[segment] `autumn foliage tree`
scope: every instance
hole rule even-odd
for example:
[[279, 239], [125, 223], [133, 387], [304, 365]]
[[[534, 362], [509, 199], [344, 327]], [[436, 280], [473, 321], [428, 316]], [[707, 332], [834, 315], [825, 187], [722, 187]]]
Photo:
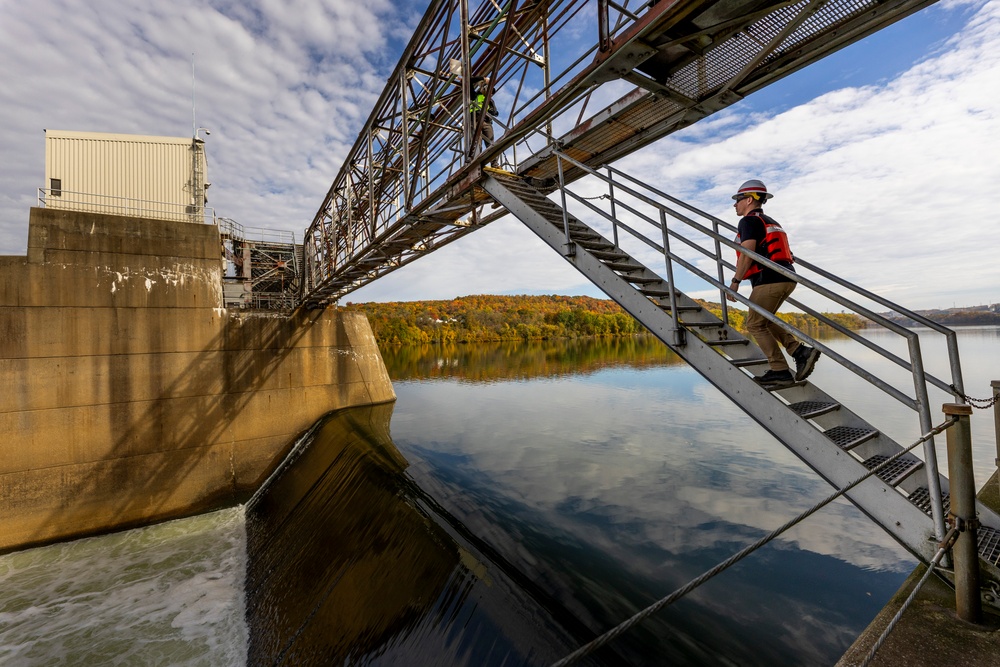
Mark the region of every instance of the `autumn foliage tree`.
[[[425, 301], [347, 304], [346, 308], [366, 313], [378, 343], [382, 345], [401, 345], [540, 340], [546, 339], [615, 336], [628, 336], [648, 332], [642, 325], [613, 301], [585, 296], [507, 296], [475, 295], [440, 301]], [[800, 313], [788, 313], [780, 316], [805, 332], [818, 330], [819, 324], [815, 319]], [[854, 315], [828, 315], [840, 319], [847, 328], [861, 328], [864, 322]], [[743, 330], [744, 311], [729, 309], [730, 320], [736, 328]], [[703, 303], [705, 307], [717, 314], [721, 312], [717, 304]]]

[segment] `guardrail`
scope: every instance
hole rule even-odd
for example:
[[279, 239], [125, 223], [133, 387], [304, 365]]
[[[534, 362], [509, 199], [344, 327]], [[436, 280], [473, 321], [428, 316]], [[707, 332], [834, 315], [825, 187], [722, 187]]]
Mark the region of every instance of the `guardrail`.
[[52, 208], [116, 215], [208, 224], [216, 224], [215, 208], [199, 206], [92, 193], [72, 191], [62, 189], [38, 188], [37, 195], [37, 207]]
[[280, 244], [295, 245], [295, 233], [290, 231], [269, 229], [257, 227], [247, 227], [233, 219], [219, 216], [217, 221], [221, 234], [232, 238], [249, 241]]

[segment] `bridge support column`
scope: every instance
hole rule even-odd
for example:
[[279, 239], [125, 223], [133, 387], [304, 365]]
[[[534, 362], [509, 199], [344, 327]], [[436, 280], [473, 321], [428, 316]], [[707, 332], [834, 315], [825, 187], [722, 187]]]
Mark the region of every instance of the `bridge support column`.
[[944, 404], [943, 409], [945, 415], [957, 417], [957, 423], [947, 430], [947, 445], [951, 506], [949, 519], [959, 524], [961, 531], [953, 548], [956, 596], [956, 613], [961, 620], [978, 624], [982, 622], [978, 552], [978, 525], [976, 513], [970, 420], [972, 407], [964, 404]]

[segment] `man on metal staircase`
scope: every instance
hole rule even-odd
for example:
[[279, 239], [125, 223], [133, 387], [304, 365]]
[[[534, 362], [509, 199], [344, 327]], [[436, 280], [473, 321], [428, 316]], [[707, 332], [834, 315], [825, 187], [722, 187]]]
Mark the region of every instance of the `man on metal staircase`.
[[[471, 93], [472, 97], [469, 111], [472, 116], [472, 127], [476, 128], [482, 119], [481, 139], [485, 150], [495, 143], [495, 136], [493, 120], [498, 114], [498, 110], [490, 92], [490, 78], [477, 76], [471, 79], [472, 89]], [[498, 167], [498, 161], [495, 157], [491, 162], [491, 166]], [[476, 153], [480, 152], [477, 147]]]
[[[789, 386], [804, 379], [811, 373], [820, 354], [819, 350], [806, 345], [756, 311], [751, 308], [746, 321], [746, 328], [767, 358], [770, 368], [757, 381], [766, 388], [773, 389]], [[758, 253], [794, 273], [793, 258], [785, 232], [776, 221], [763, 213], [763, 204], [772, 197], [761, 180], [752, 179], [743, 183], [733, 197], [735, 210], [740, 217], [736, 241], [746, 250]], [[730, 287], [737, 292], [742, 281], [749, 278], [752, 286], [749, 301], [774, 314], [795, 288], [796, 283], [784, 275], [753, 260], [748, 254], [737, 251], [737, 264]], [[796, 364], [796, 371], [793, 375], [778, 343], [791, 354]], [[733, 296], [727, 294], [727, 300], [736, 301]]]

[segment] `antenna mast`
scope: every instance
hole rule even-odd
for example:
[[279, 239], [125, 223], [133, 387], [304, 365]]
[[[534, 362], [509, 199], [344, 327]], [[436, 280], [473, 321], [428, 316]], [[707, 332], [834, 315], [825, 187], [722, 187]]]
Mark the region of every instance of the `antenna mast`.
[[192, 95], [192, 138], [197, 138], [197, 126], [195, 108], [195, 54], [192, 53], [191, 65]]

